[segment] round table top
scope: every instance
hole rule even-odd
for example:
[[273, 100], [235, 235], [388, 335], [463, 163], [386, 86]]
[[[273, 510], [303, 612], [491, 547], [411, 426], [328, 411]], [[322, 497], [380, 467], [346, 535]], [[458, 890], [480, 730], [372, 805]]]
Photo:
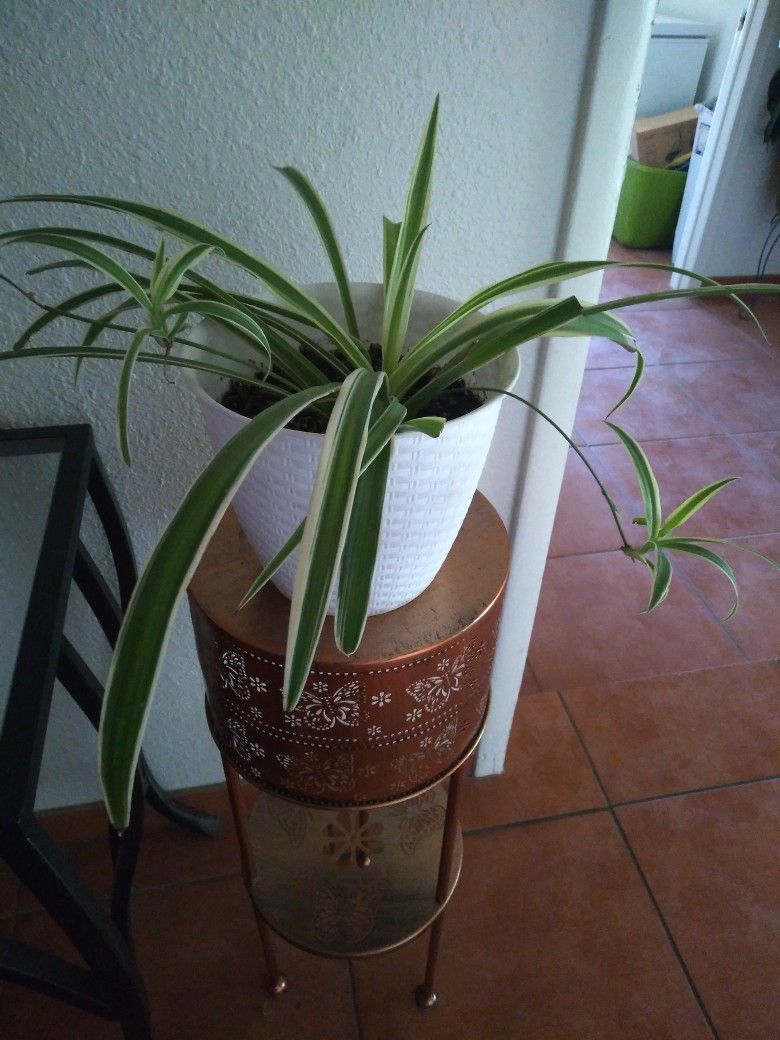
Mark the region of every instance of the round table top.
[[[508, 569], [509, 551], [507, 533], [497, 512], [482, 494], [476, 494], [454, 545], [433, 583], [411, 603], [392, 611], [368, 618], [360, 648], [348, 659], [356, 664], [384, 662], [433, 647], [464, 631], [487, 612], [503, 591]], [[192, 599], [217, 628], [251, 648], [284, 657], [290, 602], [270, 583], [239, 613], [235, 608], [261, 567], [232, 510], [228, 510], [205, 552], [188, 589]], [[335, 644], [332, 617], [327, 617], [315, 658], [319, 665], [346, 660]]]

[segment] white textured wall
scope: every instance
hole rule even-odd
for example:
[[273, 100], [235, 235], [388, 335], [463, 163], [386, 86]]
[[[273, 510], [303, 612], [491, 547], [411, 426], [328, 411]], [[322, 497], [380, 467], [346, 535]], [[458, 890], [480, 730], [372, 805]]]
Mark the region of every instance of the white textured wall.
[[[355, 279], [379, 278], [381, 214], [398, 216], [418, 134], [435, 92], [442, 92], [442, 123], [432, 230], [421, 267], [420, 286], [456, 297], [553, 254], [582, 75], [591, 0], [346, 0], [231, 0], [227, 2], [6, 0], [2, 10], [0, 65], [5, 79], [0, 120], [0, 190], [4, 193], [55, 190], [111, 193], [152, 200], [187, 212], [221, 229], [302, 280], [320, 280], [329, 274], [303, 214], [269, 163], [298, 163], [315, 179], [335, 218]], [[90, 420], [127, 517], [139, 559], [143, 561], [206, 455], [205, 440], [186, 392], [152, 373], [140, 373], [133, 396], [135, 463], [128, 471], [118, 459], [113, 430], [114, 373], [105, 366], [87, 367], [80, 389], [73, 386], [70, 366], [33, 362], [7, 364], [0, 373], [0, 424], [18, 426]], [[163, 781], [174, 788], [218, 779], [219, 763], [202, 719], [202, 686], [184, 613], [177, 624], [146, 746]], [[56, 726], [47, 753], [43, 802], [64, 805], [98, 796], [92, 772], [72, 766], [94, 754], [93, 738], [58, 701]], [[505, 416], [486, 479], [505, 514], [513, 498], [511, 484], [520, 418]], [[30, 306], [2, 290], [3, 342], [30, 317]], [[29, 206], [0, 211], [2, 224], [52, 221]], [[3, 270], [21, 274], [19, 254], [0, 258]], [[122, 224], [91, 214], [84, 219], [108, 228]], [[62, 276], [62, 292], [80, 283]]]
[[748, 0], [659, 0], [658, 13], [702, 22], [713, 27], [713, 34], [710, 40], [696, 95], [696, 101], [706, 101], [718, 94], [730, 48], [742, 13], [746, 7]]

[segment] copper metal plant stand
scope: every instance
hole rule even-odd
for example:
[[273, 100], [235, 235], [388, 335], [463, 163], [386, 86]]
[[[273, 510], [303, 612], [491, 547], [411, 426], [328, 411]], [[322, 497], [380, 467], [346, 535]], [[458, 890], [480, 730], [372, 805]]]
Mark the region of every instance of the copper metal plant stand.
[[[425, 977], [415, 994], [421, 1008], [436, 1003], [434, 980], [444, 909], [455, 888], [463, 857], [458, 808], [465, 768], [480, 738], [487, 710], [490, 672], [508, 563], [507, 535], [497, 514], [482, 496], [477, 494], [450, 555], [430, 588], [408, 606], [369, 619], [359, 652], [347, 659], [335, 647], [331, 619], [326, 624], [303, 697], [294, 712], [281, 711], [281, 685], [289, 602], [269, 586], [242, 613], [235, 608], [259, 565], [231, 513], [221, 523], [190, 585], [190, 602], [199, 654], [206, 681], [206, 715], [222, 757], [241, 853], [243, 877], [252, 903], [270, 979], [269, 991], [278, 995], [286, 988], [271, 942], [271, 930], [302, 949], [324, 956], [355, 958], [386, 952], [431, 928]], [[251, 807], [244, 801], [250, 788], [255, 796]]]

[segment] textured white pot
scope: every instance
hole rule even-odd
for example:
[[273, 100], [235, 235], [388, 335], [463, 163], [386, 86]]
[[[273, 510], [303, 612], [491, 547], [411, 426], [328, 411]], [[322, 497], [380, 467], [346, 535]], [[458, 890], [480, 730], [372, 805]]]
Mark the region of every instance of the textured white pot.
[[[448, 422], [437, 440], [411, 430], [396, 433], [380, 534], [380, 543], [368, 611], [376, 615], [399, 607], [420, 595], [431, 583], [446, 558], [472, 501], [491, 443], [503, 397], [493, 393], [483, 405], [467, 415]], [[322, 446], [322, 435], [285, 429], [266, 447], [234, 497], [233, 504], [242, 527], [259, 560], [265, 563], [277, 552], [306, 514]], [[189, 379], [199, 400], [208, 434], [216, 450], [249, 421], [218, 403], [227, 381], [207, 373], [189, 373]], [[372, 342], [381, 340], [382, 286], [371, 283], [356, 283], [351, 287], [361, 333]], [[408, 341], [413, 343], [457, 306], [456, 300], [417, 291], [410, 320]], [[517, 377], [520, 362], [515, 351], [475, 373], [474, 384], [509, 389]], [[204, 322], [189, 334], [191, 339], [246, 357], [252, 356], [245, 343], [220, 327]], [[342, 321], [343, 317], [335, 284], [316, 284], [305, 288]], [[284, 595], [291, 598], [297, 555], [296, 551], [276, 573], [273, 582]], [[335, 613], [335, 588], [331, 595], [328, 612]], [[247, 575], [248, 586], [254, 575]]]

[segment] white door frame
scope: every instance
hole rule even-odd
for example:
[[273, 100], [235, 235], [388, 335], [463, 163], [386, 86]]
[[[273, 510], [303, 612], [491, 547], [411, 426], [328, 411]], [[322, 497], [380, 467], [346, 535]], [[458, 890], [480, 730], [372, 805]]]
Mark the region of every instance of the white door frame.
[[[713, 118], [701, 164], [679, 239], [679, 248], [675, 257], [675, 265], [692, 270], [699, 270], [703, 242], [717, 196], [718, 186], [730, 157], [739, 151], [743, 136], [754, 130], [744, 121], [743, 98], [748, 83], [751, 67], [759, 49], [763, 43], [766, 26], [772, 13], [771, 9], [776, 0], [748, 0], [742, 23], [735, 36], [724, 73]], [[699, 283], [685, 275], [673, 274], [669, 284], [674, 288], [690, 288]]]
[[[597, 0], [593, 7], [578, 117], [569, 162], [566, 198], [559, 220], [556, 259], [574, 260], [606, 257], [609, 245], [657, 0]], [[531, 634], [568, 448], [565, 442], [541, 418], [532, 421], [517, 472], [510, 530], [510, 572], [492, 679], [493, 698], [489, 719], [477, 756], [476, 775], [482, 776], [502, 772], [514, 712]], [[569, 432], [572, 428], [586, 360], [588, 340], [547, 340], [546, 349], [536, 351], [533, 401]], [[602, 274], [593, 274], [566, 285], [566, 292], [575, 291], [582, 299], [598, 299]]]

